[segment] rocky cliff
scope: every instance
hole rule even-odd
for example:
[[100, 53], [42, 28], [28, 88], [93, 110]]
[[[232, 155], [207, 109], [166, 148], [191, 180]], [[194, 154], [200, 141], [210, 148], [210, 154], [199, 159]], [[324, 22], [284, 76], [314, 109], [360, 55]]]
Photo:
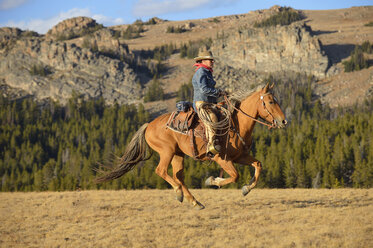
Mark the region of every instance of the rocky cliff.
[[239, 28], [231, 33], [220, 38], [215, 41], [211, 49], [221, 64], [229, 65], [237, 69], [246, 69], [258, 73], [281, 73], [285, 71], [311, 75], [321, 78], [325, 77], [329, 65], [328, 58], [324, 53], [321, 48], [320, 42], [317, 38], [312, 36], [312, 30], [302, 22], [298, 22], [288, 26], [281, 26], [266, 28]]
[[[113, 36], [113, 32], [108, 29], [102, 29], [95, 32], [88, 37], [79, 37], [74, 40], [58, 41], [53, 39], [59, 32], [51, 31], [46, 37], [26, 36], [21, 30], [4, 28], [0, 30], [0, 82], [8, 86], [8, 91], [18, 91], [23, 94], [31, 95], [39, 99], [50, 98], [64, 103], [70, 98], [73, 91], [87, 98], [104, 97], [109, 104], [115, 101], [121, 104], [134, 102], [141, 96], [141, 88], [138, 77], [128, 64], [118, 58], [129, 56], [127, 47], [121, 44]], [[95, 49], [90, 45], [84, 45], [84, 39], [88, 39], [88, 43], [93, 45]], [[109, 56], [104, 55], [108, 51], [115, 51]], [[60, 32], [64, 32], [59, 28], [54, 28]]]

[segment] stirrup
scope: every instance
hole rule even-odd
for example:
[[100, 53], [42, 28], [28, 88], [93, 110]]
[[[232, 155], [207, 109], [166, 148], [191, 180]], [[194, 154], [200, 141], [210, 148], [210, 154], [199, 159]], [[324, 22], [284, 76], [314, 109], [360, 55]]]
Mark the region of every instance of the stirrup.
[[213, 142], [208, 144], [207, 153], [209, 153], [213, 155], [215, 155], [219, 153], [220, 151], [221, 153], [221, 147], [218, 143], [217, 145], [217, 141], [216, 138]]

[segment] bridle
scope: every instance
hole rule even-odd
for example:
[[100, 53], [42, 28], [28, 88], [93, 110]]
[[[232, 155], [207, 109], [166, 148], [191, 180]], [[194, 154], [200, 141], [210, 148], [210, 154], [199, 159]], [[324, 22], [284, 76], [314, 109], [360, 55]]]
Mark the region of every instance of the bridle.
[[275, 118], [272, 113], [268, 110], [264, 101], [264, 96], [271, 94], [272, 93], [267, 93], [265, 94], [260, 96], [260, 100], [262, 101], [262, 105], [264, 109], [267, 113], [267, 114], [264, 118], [265, 120], [269, 120], [266, 118], [269, 116], [271, 116], [273, 121], [272, 122], [271, 129], [272, 127], [276, 127], [276, 125]]
[[267, 93], [265, 94], [260, 96], [260, 101], [261, 99], [264, 110], [268, 113], [266, 117], [270, 115], [273, 119], [273, 122], [270, 124], [263, 122], [257, 119], [256, 118], [249, 115], [240, 109], [233, 105], [225, 93], [224, 97], [225, 101], [229, 104], [228, 105], [237, 111], [248, 117], [257, 122], [261, 124], [269, 127], [269, 129], [277, 127], [276, 126], [275, 119], [273, 115], [269, 112], [265, 104], [264, 100], [264, 96], [265, 96], [271, 93]]

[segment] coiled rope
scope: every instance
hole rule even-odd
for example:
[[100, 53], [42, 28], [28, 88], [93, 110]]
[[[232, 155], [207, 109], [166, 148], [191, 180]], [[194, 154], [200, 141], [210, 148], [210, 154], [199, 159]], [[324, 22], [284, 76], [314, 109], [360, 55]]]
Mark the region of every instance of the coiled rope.
[[[218, 107], [218, 105], [208, 103], [204, 103], [201, 107], [204, 111], [199, 111], [199, 117], [205, 126], [207, 126], [211, 127], [212, 131], [213, 132], [215, 136], [224, 136], [229, 132], [231, 124], [230, 119], [231, 114], [230, 114], [229, 110], [223, 107]], [[213, 111], [214, 108], [220, 108], [219, 109], [222, 116], [221, 117], [217, 122], [213, 122], [210, 117], [209, 112]]]

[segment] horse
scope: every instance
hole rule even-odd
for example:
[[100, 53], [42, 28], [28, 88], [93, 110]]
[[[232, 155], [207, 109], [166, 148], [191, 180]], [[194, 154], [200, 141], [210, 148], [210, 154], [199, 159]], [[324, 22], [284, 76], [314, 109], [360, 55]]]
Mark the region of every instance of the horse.
[[[231, 125], [224, 141], [219, 141], [223, 144], [223, 148], [220, 153], [213, 156], [206, 155], [206, 142], [201, 138], [195, 137], [195, 148], [201, 156], [198, 158], [203, 161], [208, 160], [214, 161], [221, 166], [221, 172], [219, 177], [209, 177], [204, 184], [211, 186], [218, 186], [219, 188], [230, 183], [238, 181], [238, 173], [233, 163], [245, 165], [250, 165], [255, 168], [255, 172], [250, 182], [242, 187], [242, 195], [247, 195], [257, 184], [262, 167], [262, 163], [249, 154], [249, 150], [252, 140], [252, 135], [255, 124], [259, 122], [259, 117], [271, 124], [270, 128], [284, 128], [287, 123], [285, 116], [273, 94], [272, 87], [268, 84], [248, 93], [234, 96], [234, 94], [225, 100], [231, 103], [230, 99], [236, 99], [237, 104], [231, 104], [234, 109], [231, 115]], [[118, 178], [134, 168], [136, 164], [149, 158], [149, 151], [154, 151], [159, 154], [160, 160], [155, 172], [172, 186], [176, 195], [178, 201], [183, 202], [184, 196], [196, 209], [201, 209], [205, 208], [203, 204], [196, 200], [187, 187], [184, 182], [183, 169], [184, 169], [183, 160], [185, 155], [193, 157], [193, 149], [189, 137], [186, 135], [175, 132], [167, 128], [166, 124], [170, 117], [170, 112], [158, 117], [149, 123], [145, 123], [133, 136], [118, 164], [113, 168], [105, 172], [95, 179], [97, 183], [103, 182]], [[172, 164], [173, 176], [168, 175], [168, 166]], [[221, 177], [224, 171], [230, 176], [227, 178]]]

